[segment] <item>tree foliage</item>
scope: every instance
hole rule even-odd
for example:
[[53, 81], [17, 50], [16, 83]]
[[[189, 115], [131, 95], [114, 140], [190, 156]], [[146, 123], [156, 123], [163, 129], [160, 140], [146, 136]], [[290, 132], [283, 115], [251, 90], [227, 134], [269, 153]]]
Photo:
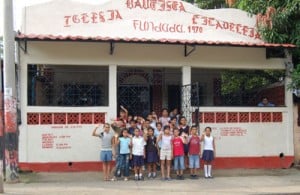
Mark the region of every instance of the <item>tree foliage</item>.
[[[300, 88], [300, 0], [236, 0], [234, 6], [236, 8], [241, 9], [257, 16], [258, 20], [258, 29], [264, 40], [271, 43], [290, 43], [294, 44], [298, 47], [290, 51], [293, 56], [293, 62], [296, 67], [291, 75], [292, 79], [292, 83], [290, 85], [292, 89]], [[246, 85], [241, 89], [250, 90], [261, 84], [267, 85], [273, 83], [272, 75], [277, 74], [276, 71], [264, 71], [257, 74], [257, 72], [250, 77], [239, 74], [239, 71], [224, 71], [222, 78], [224, 82], [222, 92], [225, 94], [231, 93], [240, 89], [242, 85]], [[226, 7], [228, 6], [225, 0], [185, 0], [191, 3], [196, 3], [201, 9], [210, 9]]]
[[205, 9], [212, 9], [223, 8], [227, 7], [226, 2], [225, 4], [225, 0], [205, 0], [207, 1], [201, 0], [197, 0], [196, 3], [200, 8]]
[[221, 77], [222, 83], [222, 87], [221, 91], [223, 95], [225, 95], [235, 93], [245, 93], [249, 92], [254, 89], [258, 89], [271, 84], [274, 83], [279, 82], [284, 75], [284, 71], [262, 70], [228, 70], [223, 72], [222, 71]]
[[298, 49], [293, 49], [291, 52], [293, 56], [293, 62], [297, 68], [295, 68], [292, 74], [292, 81], [291, 86], [294, 88], [300, 88], [300, 82], [298, 76], [300, 76], [300, 17], [300, 0], [240, 0], [236, 0], [235, 7], [246, 11], [252, 14], [258, 14], [258, 28], [260, 33], [265, 41], [272, 43], [291, 43], [296, 45]]
[[228, 7], [225, 1], [226, 0], [184, 0], [190, 3], [195, 3], [199, 8], [204, 9], [214, 9]]
[[292, 71], [291, 77], [292, 81], [289, 85], [289, 88], [292, 89], [299, 89], [300, 83], [300, 65], [299, 63], [293, 72]]
[[235, 6], [240, 9], [244, 10], [252, 14], [257, 14], [262, 17], [260, 17], [259, 25], [260, 31], [264, 39], [269, 42], [276, 43], [292, 43], [300, 46], [300, 0], [267, 0], [269, 1], [261, 0], [237, 0]]

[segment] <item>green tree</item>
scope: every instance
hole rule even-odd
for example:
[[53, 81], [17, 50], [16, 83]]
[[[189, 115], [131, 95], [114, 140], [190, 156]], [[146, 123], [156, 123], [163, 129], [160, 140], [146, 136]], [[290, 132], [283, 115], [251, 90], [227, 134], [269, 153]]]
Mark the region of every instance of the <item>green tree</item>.
[[293, 56], [293, 61], [295, 68], [292, 74], [293, 81], [290, 86], [293, 88], [300, 88], [300, 82], [298, 76], [300, 76], [300, 0], [236, 0], [235, 7], [246, 11], [252, 14], [257, 14], [258, 20], [258, 29], [264, 40], [271, 43], [290, 43], [295, 44], [297, 48], [290, 51]]
[[184, 0], [190, 3], [195, 3], [199, 8], [204, 9], [214, 9], [228, 7], [225, 0]]
[[[292, 79], [292, 83], [290, 85], [291, 89], [300, 88], [300, 15], [300, 0], [235, 0], [234, 7], [240, 9], [244, 10], [252, 14], [258, 15], [258, 29], [264, 40], [271, 43], [290, 43], [294, 44], [298, 47], [289, 51], [293, 56], [293, 61], [295, 68], [291, 75]], [[242, 89], [247, 91], [259, 86], [272, 84], [275, 78], [278, 78], [276, 71], [264, 71], [250, 75], [250, 77], [239, 73], [239, 71], [224, 71], [222, 74], [222, 78], [224, 85], [222, 85], [222, 94], [229, 94]], [[228, 7], [225, 0], [185, 0], [188, 2], [197, 4], [201, 9], [210, 9]]]
[[252, 91], [251, 90], [260, 88], [271, 84], [280, 81], [281, 78], [284, 77], [284, 71], [262, 70], [228, 70], [223, 72], [222, 71], [221, 77], [222, 83], [223, 81], [222, 88], [222, 94], [226, 95], [226, 94], [242, 92], [241, 93]]
[[200, 8], [205, 9], [212, 9], [223, 8], [228, 7], [225, 1], [226, 0], [197, 0], [196, 3]]

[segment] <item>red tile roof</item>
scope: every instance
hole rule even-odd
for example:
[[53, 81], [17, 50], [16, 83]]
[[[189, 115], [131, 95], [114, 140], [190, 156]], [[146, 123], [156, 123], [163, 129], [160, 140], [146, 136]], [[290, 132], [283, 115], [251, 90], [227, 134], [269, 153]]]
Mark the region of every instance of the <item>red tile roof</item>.
[[38, 40], [42, 40], [49, 41], [47, 40], [66, 41], [68, 40], [73, 41], [114, 41], [119, 42], [137, 42], [144, 43], [148, 42], [159, 43], [169, 43], [188, 44], [209, 45], [226, 45], [235, 46], [256, 47], [274, 47], [295, 48], [296, 46], [297, 45], [289, 44], [285, 44], [267, 43], [263, 42], [261, 43], [239, 42], [227, 42], [213, 41], [195, 40], [173, 39], [158, 39], [136, 38], [120, 38], [104, 37], [98, 36], [94, 37], [78, 36], [72, 36], [50, 35], [43, 35], [31, 34], [27, 35], [23, 34], [17, 34], [16, 39]]

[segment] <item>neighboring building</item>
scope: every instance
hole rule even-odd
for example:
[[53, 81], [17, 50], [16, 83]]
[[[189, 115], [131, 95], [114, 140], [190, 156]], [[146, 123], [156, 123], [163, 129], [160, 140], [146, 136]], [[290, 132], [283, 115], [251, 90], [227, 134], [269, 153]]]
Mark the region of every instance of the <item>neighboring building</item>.
[[[55, 0], [50, 2], [25, 8], [23, 26], [21, 32], [16, 38], [20, 46], [20, 106], [22, 123], [19, 128], [19, 165], [22, 170], [45, 171], [80, 171], [100, 169], [99, 155], [100, 141], [90, 136], [96, 123], [110, 122], [112, 118], [116, 118], [119, 106], [124, 105], [132, 114], [144, 115], [154, 109], [158, 114], [163, 107], [185, 109], [184, 105], [189, 105], [191, 111], [184, 114], [190, 119], [195, 109], [190, 94], [183, 96], [182, 87], [198, 82], [200, 109], [199, 117], [201, 130], [210, 125], [216, 138], [217, 151], [216, 168], [288, 168], [294, 161], [293, 126], [293, 104], [292, 95], [287, 89], [288, 77], [279, 84], [251, 93], [254, 97], [246, 96], [236, 92], [224, 95], [224, 87], [226, 83], [221, 83], [226, 70], [238, 70], [246, 73], [253, 70], [277, 70], [284, 73], [286, 58], [271, 57], [266, 54], [273, 49], [282, 49], [295, 46], [288, 44], [271, 44], [263, 42], [256, 30], [256, 18], [243, 11], [234, 9], [201, 10], [190, 4], [178, 0], [158, 1], [120, 0], [106, 0], [98, 4], [81, 3], [67, 0]], [[261, 95], [268, 95], [269, 100], [276, 104], [276, 107], [256, 107]]]

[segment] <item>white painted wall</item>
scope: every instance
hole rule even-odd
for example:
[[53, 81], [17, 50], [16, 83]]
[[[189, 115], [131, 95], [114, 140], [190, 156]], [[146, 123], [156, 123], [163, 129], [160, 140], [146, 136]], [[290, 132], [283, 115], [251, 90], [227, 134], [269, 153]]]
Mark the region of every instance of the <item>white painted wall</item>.
[[[235, 157], [247, 156], [251, 157], [256, 156], [279, 156], [280, 153], [284, 153], [284, 155], [289, 156], [294, 156], [294, 151], [293, 140], [290, 136], [291, 130], [288, 123], [290, 110], [286, 108], [280, 108], [276, 107], [270, 108], [246, 107], [222, 107], [201, 107], [199, 112], [283, 112], [283, 123], [219, 123], [221, 124], [213, 123], [214, 124], [206, 123], [201, 123], [200, 126], [202, 132], [206, 126], [212, 127], [212, 133], [216, 140], [217, 156], [222, 157], [226, 157], [230, 156]], [[239, 129], [246, 130], [245, 135], [241, 136], [221, 136], [221, 128], [235, 128]]]
[[37, 41], [28, 43], [28, 55], [22, 55], [21, 58], [22, 63], [53, 64], [80, 65], [84, 64], [93, 65], [103, 65], [114, 64], [127, 66], [176, 67], [186, 66], [212, 68], [238, 68], [251, 69], [255, 68], [260, 69], [284, 69], [283, 59], [266, 59], [265, 48], [235, 47], [209, 46], [196, 46], [196, 51], [192, 53], [189, 57], [184, 57], [184, 45], [147, 44], [121, 43], [116, 43], [115, 47], [115, 51], [113, 55], [109, 55], [109, 43], [105, 43], [71, 42], [43, 42]]
[[294, 117], [293, 123], [294, 125], [294, 140], [295, 156], [295, 164], [298, 165], [300, 164], [300, 126], [298, 126], [298, 121], [297, 123], [299, 115], [298, 110], [298, 105], [296, 104], [295, 103], [293, 107]]
[[[187, 41], [189, 42], [202, 41], [246, 43], [262, 43], [261, 37], [256, 37], [256, 19], [255, 15], [251, 15], [244, 11], [237, 9], [217, 9], [203, 10], [196, 7], [189, 3], [181, 1], [154, 1], [154, 7], [145, 9], [138, 6], [130, 6], [131, 2], [137, 1], [117, 0], [112, 0], [100, 1], [94, 5], [87, 2], [79, 2], [68, 0], [53, 0], [44, 4], [29, 6], [24, 9], [21, 33], [28, 35], [32, 34], [39, 35], [68, 36], [101, 37], [107, 39], [127, 40], [129, 39], [156, 40]], [[149, 1], [138, 1], [145, 5], [149, 7]], [[162, 9], [160, 8], [170, 7], [172, 2], [172, 8]], [[149, 27], [145, 29], [144, 25]]]
[[[20, 59], [21, 75], [21, 98], [22, 124], [20, 127], [20, 143], [19, 154], [20, 162], [42, 162], [95, 161], [99, 160], [100, 140], [91, 136], [93, 125], [81, 125], [75, 128], [62, 129], [58, 130], [49, 125], [37, 126], [26, 126], [27, 112], [105, 112], [107, 121], [117, 116], [117, 66], [177, 67], [181, 67], [184, 74], [182, 80], [183, 84], [188, 84], [190, 78], [191, 67], [218, 68], [261, 69], [284, 69], [283, 59], [265, 59], [265, 48], [225, 47], [197, 46], [196, 51], [188, 57], [184, 57], [184, 47], [179, 45], [156, 45], [116, 43], [115, 54], [109, 55], [109, 43], [61, 42], [28, 42], [28, 54], [21, 53]], [[27, 64], [80, 65], [109, 66], [109, 107], [104, 107], [74, 108], [60, 107], [31, 107], [27, 106]], [[287, 94], [287, 107], [268, 108], [244, 107], [206, 107], [200, 108], [200, 112], [244, 112], [283, 112], [283, 123], [268, 123], [202, 124], [201, 129], [208, 124], [215, 129], [214, 134], [217, 138], [217, 152], [218, 156], [263, 156], [279, 155], [280, 151], [288, 155], [294, 155], [293, 140], [293, 129], [290, 123], [292, 119], [291, 98]], [[69, 150], [46, 150], [41, 148], [41, 135], [47, 133], [52, 133], [72, 136], [68, 141], [71, 147]], [[246, 136], [234, 137], [223, 137], [219, 138], [220, 127], [236, 127], [248, 130]]]

